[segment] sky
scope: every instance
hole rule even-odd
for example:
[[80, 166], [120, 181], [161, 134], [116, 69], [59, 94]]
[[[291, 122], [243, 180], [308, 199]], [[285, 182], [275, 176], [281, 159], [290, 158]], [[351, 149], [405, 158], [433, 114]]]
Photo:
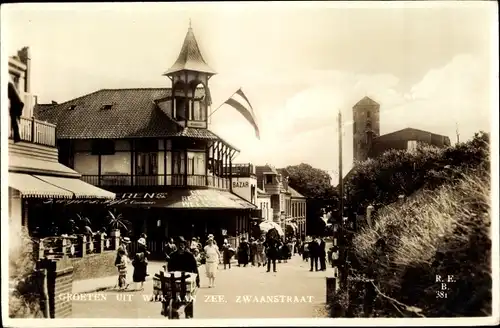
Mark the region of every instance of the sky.
[[[411, 127], [446, 135], [455, 143], [458, 129], [461, 141], [471, 138], [476, 131], [491, 131], [492, 94], [498, 73], [492, 64], [497, 58], [496, 2], [394, 3], [333, 3], [189, 4], [42, 4], [2, 6], [2, 46], [7, 54], [12, 55], [23, 46], [30, 46], [32, 61], [32, 92], [37, 95], [40, 103], [63, 102], [105, 88], [170, 87], [169, 79], [161, 75], [176, 61], [191, 18], [193, 30], [206, 62], [219, 73], [210, 80], [214, 111], [210, 127], [217, 134], [241, 150], [235, 162], [273, 165], [280, 167], [304, 163], [326, 170], [336, 179], [338, 170], [338, 132], [336, 118], [340, 110], [343, 116], [343, 165], [345, 174], [352, 166], [352, 106], [366, 95], [381, 104], [380, 133], [384, 134]], [[252, 126], [231, 106], [218, 107], [240, 86], [252, 103], [260, 129], [261, 140], [256, 139]]]

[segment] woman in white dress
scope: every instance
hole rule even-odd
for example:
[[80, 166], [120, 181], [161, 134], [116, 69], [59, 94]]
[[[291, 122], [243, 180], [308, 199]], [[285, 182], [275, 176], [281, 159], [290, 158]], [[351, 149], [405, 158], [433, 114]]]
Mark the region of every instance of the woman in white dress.
[[218, 269], [218, 265], [221, 257], [218, 247], [215, 243], [214, 238], [209, 238], [207, 244], [204, 249], [206, 260], [205, 266], [206, 270], [206, 274], [209, 280], [209, 288], [215, 287], [215, 281], [216, 273]]

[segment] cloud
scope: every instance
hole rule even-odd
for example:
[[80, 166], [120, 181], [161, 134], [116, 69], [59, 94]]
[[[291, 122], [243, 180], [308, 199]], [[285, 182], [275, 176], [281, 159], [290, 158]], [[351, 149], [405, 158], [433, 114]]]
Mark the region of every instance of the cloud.
[[[218, 124], [214, 124], [214, 129], [229, 141], [241, 147], [242, 152], [237, 160], [250, 161], [257, 163], [268, 162], [278, 166], [290, 165], [306, 162], [314, 166], [333, 172], [338, 168], [338, 143], [336, 118], [339, 110], [343, 112], [344, 130], [343, 150], [344, 174], [350, 169], [352, 161], [352, 106], [366, 95], [381, 104], [381, 133], [384, 134], [408, 127], [420, 128], [449, 136], [451, 140], [455, 140], [456, 127], [458, 123], [462, 141], [467, 139], [480, 129], [489, 130], [489, 91], [489, 67], [482, 58], [466, 55], [457, 55], [444, 66], [430, 70], [421, 80], [406, 91], [397, 92], [399, 79], [391, 74], [363, 75], [337, 71], [309, 71], [290, 74], [274, 75], [279, 81], [287, 81], [284, 88], [293, 89], [295, 83], [302, 86], [300, 90], [289, 97], [281, 106], [274, 108], [255, 107], [261, 119], [262, 138], [259, 142], [254, 137], [252, 129], [248, 123], [230, 108], [226, 108]], [[249, 78], [245, 80], [251, 90], [258, 90], [258, 86], [267, 86], [272, 89], [271, 82], [255, 74], [255, 81]], [[259, 99], [259, 93], [255, 91], [251, 93], [257, 104], [264, 104], [266, 99]], [[228, 117], [231, 121], [230, 127], [226, 126]]]

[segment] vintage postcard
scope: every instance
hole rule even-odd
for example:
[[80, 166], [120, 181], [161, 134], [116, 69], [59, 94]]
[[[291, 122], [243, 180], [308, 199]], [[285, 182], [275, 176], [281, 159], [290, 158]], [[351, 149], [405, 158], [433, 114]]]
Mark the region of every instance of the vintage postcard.
[[499, 323], [498, 164], [498, 37], [497, 2], [486, 1], [346, 2], [77, 3], [13, 4], [1, 5], [2, 192], [2, 321], [7, 327], [120, 326], [169, 326], [491, 325]]

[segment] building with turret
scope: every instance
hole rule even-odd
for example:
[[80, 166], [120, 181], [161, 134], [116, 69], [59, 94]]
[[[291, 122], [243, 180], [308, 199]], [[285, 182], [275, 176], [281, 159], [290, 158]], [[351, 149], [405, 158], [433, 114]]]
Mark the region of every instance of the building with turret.
[[211, 104], [210, 79], [217, 73], [207, 63], [202, 54], [190, 25], [175, 63], [163, 74], [172, 86], [161, 88], [104, 89], [58, 104], [38, 105], [34, 115], [57, 125], [57, 136], [60, 162], [81, 173], [84, 181], [116, 193], [117, 197], [112, 206], [132, 223], [131, 238], [145, 232], [152, 249], [161, 250], [160, 243], [168, 237], [183, 236], [187, 238], [198, 236], [202, 238], [213, 233], [220, 242], [224, 238], [235, 238], [249, 233], [250, 219], [261, 214], [255, 212], [256, 206], [233, 192], [232, 172], [233, 161], [239, 150], [207, 128], [208, 115]]

